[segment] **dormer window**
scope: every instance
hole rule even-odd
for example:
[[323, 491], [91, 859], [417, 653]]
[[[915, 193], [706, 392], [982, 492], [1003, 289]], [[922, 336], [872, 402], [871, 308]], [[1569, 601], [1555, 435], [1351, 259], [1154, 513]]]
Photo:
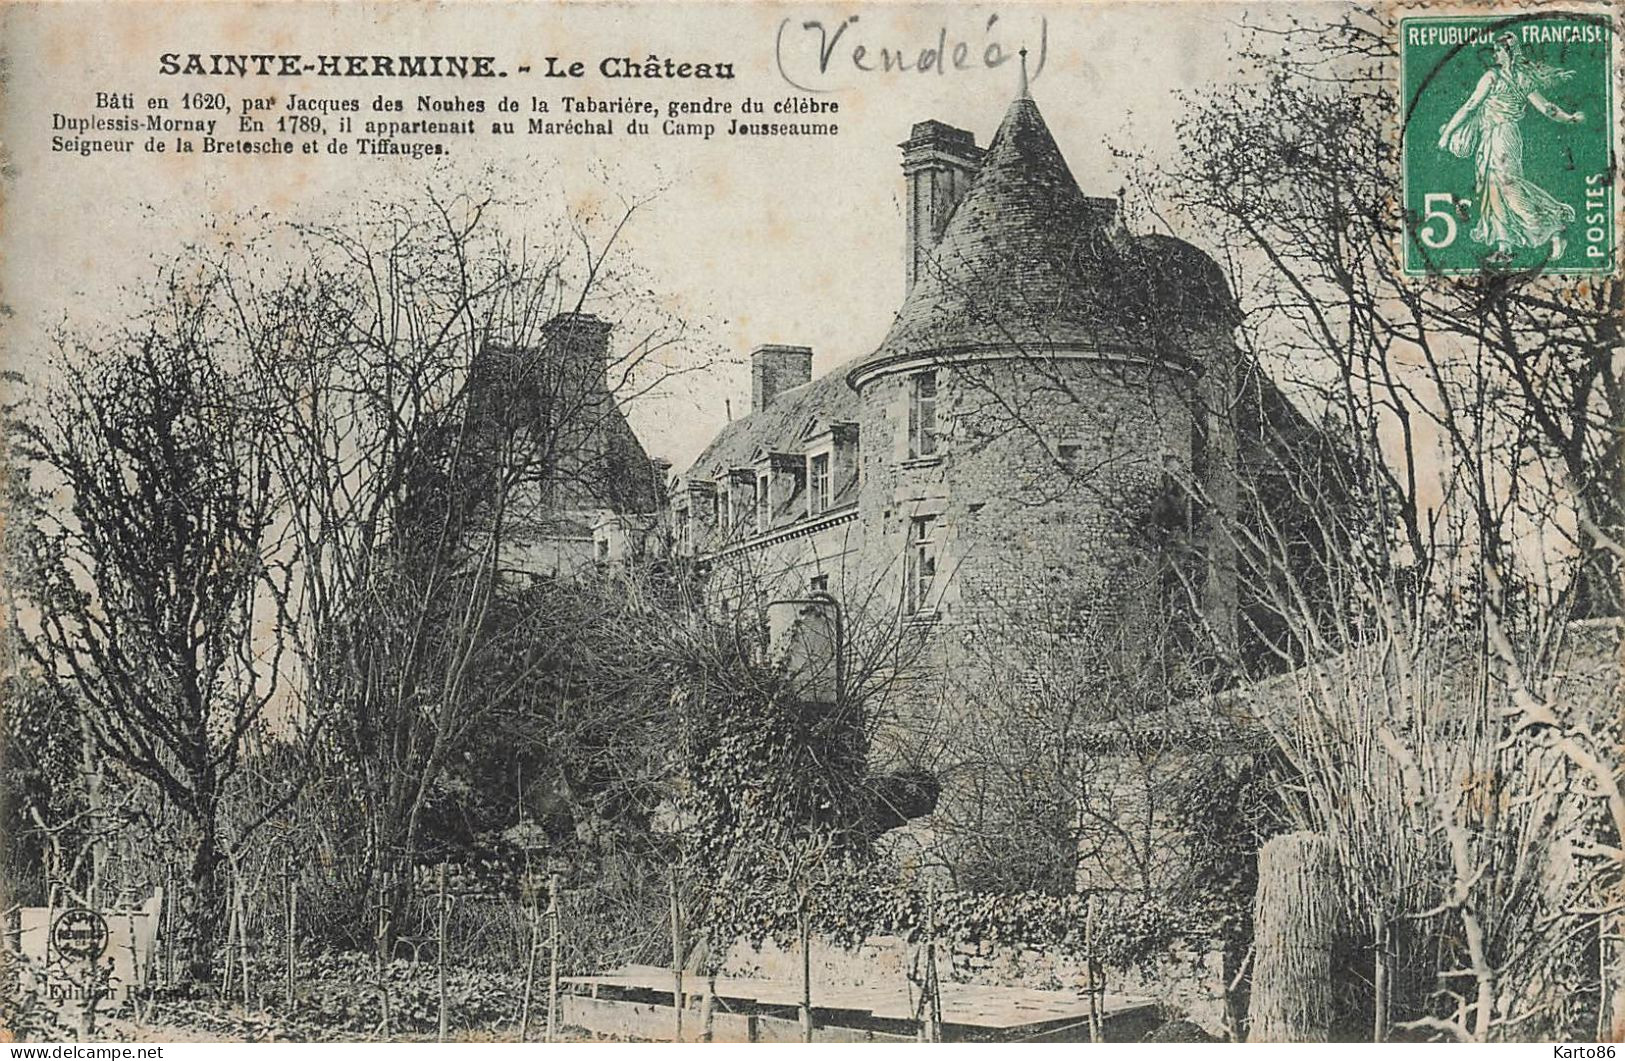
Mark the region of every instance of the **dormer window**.
[[809, 515], [816, 516], [828, 510], [831, 506], [833, 494], [833, 478], [831, 472], [831, 453], [825, 452], [812, 455], [808, 458]]
[[816, 518], [853, 503], [856, 498], [856, 480], [858, 473], [858, 427], [854, 421], [834, 421], [815, 433], [804, 432], [805, 456], [795, 469], [798, 486], [805, 485], [807, 494], [806, 517]]
[[725, 481], [723, 522], [722, 527], [725, 539], [732, 540], [739, 536], [748, 536], [754, 524], [758, 472], [753, 468], [739, 467], [731, 470]]
[[755, 528], [757, 533], [765, 533], [769, 527], [770, 519], [770, 506], [769, 499], [771, 476], [763, 472], [756, 477], [754, 501], [755, 517]]
[[937, 432], [936, 409], [937, 387], [936, 372], [928, 371], [915, 374], [909, 377], [909, 434], [908, 453], [910, 460], [934, 456], [937, 452]]

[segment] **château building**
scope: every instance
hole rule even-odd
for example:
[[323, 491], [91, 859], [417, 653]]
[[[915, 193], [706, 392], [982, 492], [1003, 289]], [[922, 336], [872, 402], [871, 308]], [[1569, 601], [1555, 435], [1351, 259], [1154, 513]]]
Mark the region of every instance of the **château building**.
[[[1013, 660], [1041, 668], [1066, 646], [1113, 640], [1136, 648], [1166, 635], [1171, 614], [1225, 643], [1237, 640], [1239, 600], [1234, 552], [1216, 528], [1237, 504], [1236, 469], [1261, 437], [1261, 417], [1309, 426], [1255, 368], [1244, 369], [1233, 336], [1239, 313], [1220, 267], [1186, 241], [1128, 229], [1117, 198], [1086, 195], [1074, 179], [1024, 81], [986, 147], [972, 133], [937, 121], [919, 122], [902, 145], [906, 294], [888, 333], [873, 351], [814, 379], [808, 346], [764, 345], [752, 349], [749, 414], [728, 424], [672, 484], [669, 503], [675, 548], [699, 569], [710, 606], [725, 615], [765, 610], [776, 643], [811, 625], [853, 657], [891, 655], [886, 713], [872, 751], [878, 769], [917, 768], [953, 784], [944, 751], [961, 725], [973, 670], [1016, 689], [1027, 679]], [[962, 784], [977, 787], [974, 771], [957, 771]]]
[[[556, 314], [541, 326], [538, 343], [516, 348], [493, 343], [481, 348], [470, 373], [469, 392], [475, 444], [485, 447], [484, 460], [471, 464], [464, 491], [483, 498], [504, 497], [501, 565], [509, 574], [562, 578], [646, 551], [659, 527], [666, 466], [648, 457], [609, 385], [611, 323], [581, 311]], [[509, 479], [505, 490], [481, 478], [501, 475]]]

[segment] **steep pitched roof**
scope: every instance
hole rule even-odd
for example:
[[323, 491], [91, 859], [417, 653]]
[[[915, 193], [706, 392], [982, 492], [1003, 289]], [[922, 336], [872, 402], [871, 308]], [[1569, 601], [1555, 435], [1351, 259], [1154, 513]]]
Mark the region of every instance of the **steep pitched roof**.
[[1180, 319], [1225, 320], [1235, 312], [1222, 271], [1202, 251], [1169, 236], [1131, 236], [1120, 230], [1115, 199], [1086, 196], [1079, 187], [1033, 100], [1023, 91], [1009, 107], [971, 185], [954, 212], [931, 259], [908, 294], [886, 338], [875, 351], [805, 385], [781, 393], [769, 408], [727, 425], [690, 469], [689, 476], [710, 479], [752, 462], [758, 450], [797, 450], [808, 421], [856, 420], [859, 403], [851, 387], [867, 370], [935, 351], [979, 345], [1018, 346], [1034, 356], [1059, 345], [1128, 346], [1136, 354], [1158, 349], [1171, 360], [1180, 360]]
[[860, 404], [857, 394], [847, 384], [843, 375], [837, 372], [826, 374], [805, 384], [781, 392], [767, 408], [726, 425], [689, 469], [688, 476], [698, 479], [718, 479], [732, 469], [751, 466], [760, 452], [800, 452], [806, 440], [834, 423], [857, 420]]
[[1035, 102], [1023, 92], [1009, 107], [973, 183], [951, 217], [929, 262], [909, 293], [888, 335], [874, 353], [852, 364], [846, 376], [857, 384], [869, 370], [921, 354], [977, 346], [1017, 347], [1036, 355], [1064, 346], [1127, 347], [1140, 354], [1152, 349], [1172, 360], [1181, 360], [1181, 342], [1173, 341], [1192, 315], [1211, 321], [1233, 316], [1233, 304], [1219, 268], [1205, 255], [1181, 241], [1163, 237], [1130, 237], [1121, 227], [1114, 199], [1086, 196], [1077, 185]]
[[1115, 200], [1087, 197], [1079, 189], [1034, 101], [1023, 95], [1010, 104], [973, 183], [954, 212], [929, 263], [912, 288], [889, 334], [874, 354], [854, 366], [854, 372], [909, 354], [966, 345], [1095, 342], [1101, 338], [1101, 323], [1111, 319], [1117, 269], [1109, 238], [1116, 207]]
[[473, 363], [469, 384], [470, 415], [493, 431], [531, 429], [543, 438], [557, 437], [557, 458], [543, 463], [551, 480], [549, 496], [566, 509], [606, 508], [622, 514], [649, 514], [661, 508], [661, 477], [605, 380], [606, 345], [611, 325], [588, 314], [563, 314], [550, 321], [542, 344], [516, 347], [494, 342], [483, 345]]

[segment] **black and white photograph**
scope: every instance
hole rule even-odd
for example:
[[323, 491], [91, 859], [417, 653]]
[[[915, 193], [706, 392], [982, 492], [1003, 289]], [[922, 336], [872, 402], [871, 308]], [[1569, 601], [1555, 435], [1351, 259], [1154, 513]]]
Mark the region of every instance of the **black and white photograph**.
[[[0, 1047], [11, 1057], [191, 1058], [205, 1044], [592, 1044], [1069, 1043], [1135, 1055], [1226, 1043], [1529, 1043], [1560, 1058], [1610, 1059], [1625, 1030], [1625, 295], [1619, 276], [1620, 12], [1610, 3], [1081, 0], [1023, 4], [642, 0], [89, 0], [0, 4]], [[131, 1045], [108, 1054], [31, 1052], [28, 1044]]]

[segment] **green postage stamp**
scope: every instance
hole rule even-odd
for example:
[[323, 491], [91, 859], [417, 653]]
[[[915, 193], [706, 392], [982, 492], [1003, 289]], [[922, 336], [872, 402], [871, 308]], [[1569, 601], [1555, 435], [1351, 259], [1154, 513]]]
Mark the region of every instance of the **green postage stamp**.
[[1613, 67], [1613, 27], [1603, 15], [1530, 10], [1496, 16], [1417, 16], [1400, 20], [1403, 194], [1405, 208], [1404, 265], [1411, 275], [1539, 270], [1548, 275], [1611, 273], [1616, 263]]

